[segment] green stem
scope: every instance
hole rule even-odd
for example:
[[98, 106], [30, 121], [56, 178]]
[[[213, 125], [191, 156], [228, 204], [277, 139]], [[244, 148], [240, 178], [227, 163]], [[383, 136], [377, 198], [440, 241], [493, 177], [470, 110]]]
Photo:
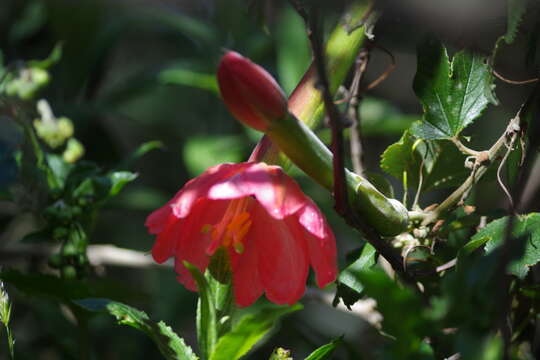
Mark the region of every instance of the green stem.
[[453, 209], [456, 204], [467, 194], [475, 183], [477, 183], [486, 172], [495, 159], [499, 157], [506, 148], [505, 144], [509, 135], [516, 136], [520, 126], [520, 113], [510, 121], [505, 131], [487, 152], [486, 157], [489, 161], [485, 161], [479, 164], [477, 168], [473, 170], [472, 174], [465, 180], [465, 182], [432, 211], [426, 213], [422, 221], [422, 225], [425, 226], [434, 222]]
[[[267, 130], [267, 134], [276, 145], [299, 167], [321, 185], [333, 192], [333, 155], [314, 133], [303, 123], [297, 120], [292, 114], [273, 123]], [[408, 224], [407, 212], [403, 205], [396, 200], [387, 198], [368, 181], [362, 177], [346, 170], [345, 177], [349, 202], [353, 210], [357, 212], [360, 216], [380, 234], [384, 236], [394, 236], [405, 230]]]
[[[349, 33], [344, 24], [358, 24], [364, 18], [368, 8], [363, 4], [354, 4], [331, 34], [327, 42], [325, 52], [326, 65], [329, 76], [329, 89], [333, 95], [345, 79], [350, 68], [353, 64], [357, 54], [362, 47], [366, 38], [363, 25]], [[291, 95], [288, 102], [289, 111], [310, 128], [314, 128], [320, 123], [324, 110], [321, 91], [317, 87], [317, 80], [316, 71], [312, 63], [302, 79]], [[273, 144], [269, 137], [264, 136], [252, 153], [250, 160], [263, 161], [267, 163], [279, 165], [285, 170], [290, 167], [291, 161], [280, 151], [279, 147]]]

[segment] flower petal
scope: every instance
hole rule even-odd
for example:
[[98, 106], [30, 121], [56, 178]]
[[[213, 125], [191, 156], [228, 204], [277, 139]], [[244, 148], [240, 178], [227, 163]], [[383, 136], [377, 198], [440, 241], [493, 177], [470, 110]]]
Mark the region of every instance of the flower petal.
[[284, 173], [280, 167], [276, 166], [271, 166], [264, 163], [250, 163], [250, 166], [244, 170], [225, 180], [215, 184], [208, 192], [209, 197], [213, 199], [231, 199], [249, 196], [255, 196], [259, 203], [265, 208], [269, 215], [276, 219], [281, 219], [294, 213], [301, 209], [306, 203], [308, 199], [302, 192], [299, 186], [294, 180]]
[[309, 203], [301, 211], [298, 215], [298, 225], [303, 228], [304, 235], [308, 246], [309, 252], [310, 263], [315, 272], [317, 285], [322, 288], [329, 283], [335, 281], [337, 274], [337, 267], [336, 260], [337, 254], [335, 237], [324, 216], [314, 203], [309, 198]]
[[225, 163], [210, 168], [200, 175], [186, 183], [182, 188], [169, 203], [170, 203], [174, 215], [180, 218], [186, 217], [190, 212], [192, 207], [198, 200], [208, 198], [208, 192], [215, 184], [226, 180], [230, 177], [242, 171], [251, 165], [251, 163], [245, 163], [233, 164]]
[[292, 232], [286, 222], [274, 219], [261, 207], [255, 207], [252, 211], [254, 220], [250, 234], [250, 240], [256, 242], [258, 258], [258, 270], [267, 298], [277, 304], [293, 304], [299, 300], [305, 291], [305, 285], [309, 269], [307, 250], [304, 238], [300, 232]]
[[212, 225], [216, 223], [221, 219], [228, 204], [228, 201], [215, 201], [200, 199], [186, 218], [177, 220], [182, 225], [176, 227], [176, 232], [170, 236], [174, 237], [175, 249], [175, 269], [179, 276], [176, 279], [190, 290], [196, 291], [197, 287], [190, 273], [183, 264], [183, 261], [187, 261], [198, 268], [202, 273], [206, 270], [209, 260], [206, 250], [210, 243], [210, 233], [204, 231], [205, 225]]
[[158, 234], [164, 230], [170, 223], [170, 217], [172, 214], [172, 209], [169, 203], [160, 208], [152, 212], [147, 218], [145, 222], [145, 226], [147, 227], [150, 234]]
[[245, 248], [243, 254], [238, 254], [232, 249], [228, 250], [231, 257], [231, 263], [233, 274], [233, 287], [236, 304], [241, 307], [247, 307], [254, 303], [263, 293], [263, 288], [259, 273], [257, 266], [258, 256], [255, 238], [245, 243]]
[[166, 226], [162, 231], [160, 231], [152, 248], [152, 256], [155, 261], [160, 264], [164, 262], [175, 254], [176, 245], [178, 234], [180, 234], [181, 222], [176, 222]]

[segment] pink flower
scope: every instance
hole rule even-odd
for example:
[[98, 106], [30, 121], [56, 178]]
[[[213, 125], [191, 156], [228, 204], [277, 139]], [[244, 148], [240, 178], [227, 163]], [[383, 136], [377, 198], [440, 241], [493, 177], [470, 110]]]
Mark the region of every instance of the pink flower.
[[234, 293], [237, 304], [242, 307], [249, 306], [265, 292], [268, 299], [276, 304], [293, 304], [303, 296], [310, 265], [314, 269], [318, 286], [322, 287], [335, 280], [337, 272], [335, 238], [323, 215], [311, 199], [304, 195], [296, 182], [284, 173], [280, 167], [254, 162], [223, 164], [212, 167], [196, 178], [190, 181], [163, 207], [155, 211], [147, 218], [146, 223], [150, 233], [158, 236], [151, 252], [156, 262], [162, 263], [171, 257], [175, 257], [175, 266], [179, 281], [190, 290], [196, 291], [196, 285], [188, 270], [183, 265], [184, 260], [196, 266], [202, 273], [207, 267], [211, 257], [219, 247], [225, 248], [230, 257]]
[[229, 110], [235, 117], [246, 125], [251, 127], [260, 131], [265, 131], [272, 121], [279, 119], [288, 114], [288, 107], [286, 97], [282, 90], [272, 76], [261, 67], [248, 59], [233, 51], [229, 51], [222, 58], [219, 65], [217, 74], [218, 82], [223, 100]]

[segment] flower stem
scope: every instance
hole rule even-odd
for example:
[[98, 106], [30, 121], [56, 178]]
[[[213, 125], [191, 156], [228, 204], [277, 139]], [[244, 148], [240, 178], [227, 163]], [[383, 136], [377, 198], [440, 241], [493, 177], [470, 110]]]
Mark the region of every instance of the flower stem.
[[[329, 75], [329, 89], [331, 93], [335, 93], [344, 80], [366, 38], [363, 26], [349, 32], [344, 24], [357, 24], [364, 18], [367, 8], [364, 4], [353, 4], [343, 19], [334, 30], [328, 39], [325, 50], [326, 67]], [[313, 63], [308, 69], [290, 97], [288, 103], [289, 111], [310, 128], [314, 128], [320, 123], [324, 110], [322, 94], [317, 85], [316, 70]], [[285, 170], [290, 167], [291, 162], [270, 139], [268, 136], [264, 136], [254, 150], [249, 160], [259, 161], [279, 165]]]
[[[299, 167], [321, 185], [332, 192], [334, 188], [333, 163], [333, 155], [314, 133], [303, 123], [298, 121], [292, 114], [275, 122], [267, 129], [267, 134], [278, 147]], [[408, 217], [407, 212], [403, 205], [396, 200], [387, 198], [372, 185], [368, 180], [345, 169], [345, 180], [349, 202], [353, 211], [357, 213], [382, 236], [394, 236], [404, 231], [408, 224]]]

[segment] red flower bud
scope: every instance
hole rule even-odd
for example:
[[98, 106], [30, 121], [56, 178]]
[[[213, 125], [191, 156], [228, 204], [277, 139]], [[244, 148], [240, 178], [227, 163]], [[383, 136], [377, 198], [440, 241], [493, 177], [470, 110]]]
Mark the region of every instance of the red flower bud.
[[260, 131], [265, 131], [272, 121], [283, 117], [288, 113], [287, 104], [287, 100], [284, 93], [276, 81], [268, 72], [258, 65], [252, 62], [248, 59], [233, 51], [229, 51], [222, 58], [218, 67], [217, 77], [219, 86], [223, 100], [230, 112], [240, 121], [246, 125]]

